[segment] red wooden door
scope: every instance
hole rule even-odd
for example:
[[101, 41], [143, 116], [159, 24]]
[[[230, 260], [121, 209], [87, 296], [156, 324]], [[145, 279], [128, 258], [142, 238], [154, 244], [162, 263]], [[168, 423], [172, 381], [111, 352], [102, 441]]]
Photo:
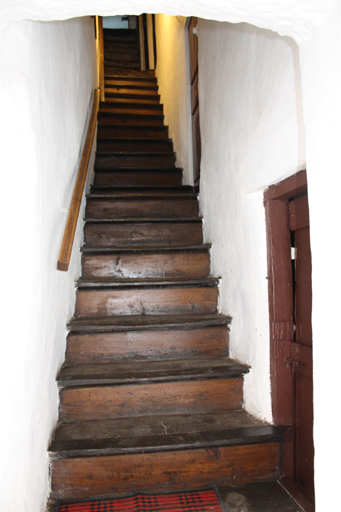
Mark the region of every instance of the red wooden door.
[[191, 99], [192, 130], [193, 161], [194, 185], [197, 191], [199, 190], [200, 174], [201, 144], [199, 114], [198, 80], [198, 47], [197, 24], [197, 17], [192, 17], [190, 21], [188, 29], [189, 39], [190, 69]]
[[292, 242], [292, 247], [294, 252], [293, 279], [294, 323], [294, 339], [291, 345], [289, 363], [292, 368], [294, 381], [293, 386], [294, 391], [293, 404], [295, 434], [294, 443], [294, 469], [296, 482], [311, 501], [314, 501], [314, 455], [313, 432], [313, 386], [312, 363], [312, 329], [311, 322], [312, 300], [311, 271], [311, 259], [309, 229], [309, 221], [308, 198], [304, 195], [289, 202], [289, 219]]

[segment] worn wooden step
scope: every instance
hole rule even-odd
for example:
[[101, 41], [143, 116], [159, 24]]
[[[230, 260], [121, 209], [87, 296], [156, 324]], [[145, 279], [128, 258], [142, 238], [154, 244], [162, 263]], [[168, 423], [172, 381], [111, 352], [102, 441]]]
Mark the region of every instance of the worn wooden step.
[[231, 317], [225, 315], [217, 314], [187, 315], [182, 314], [178, 315], [130, 315], [115, 317], [111, 316], [84, 318], [74, 318], [68, 323], [68, 328], [71, 333], [102, 333], [121, 332], [144, 331], [151, 331], [189, 329], [200, 329], [208, 327], [225, 326], [231, 324]]
[[204, 414], [187, 414], [179, 415], [138, 417], [133, 421], [123, 418], [114, 420], [69, 422], [60, 424], [55, 431], [53, 440], [50, 445], [49, 450], [52, 459], [125, 454], [218, 447], [272, 442], [281, 441], [287, 428], [270, 425], [265, 422], [255, 418], [243, 410]]
[[184, 218], [188, 217], [193, 218], [199, 214], [199, 208], [197, 198], [189, 198], [185, 195], [167, 199], [162, 196], [155, 198], [146, 197], [114, 198], [100, 196], [94, 197], [88, 195], [86, 207], [86, 217], [91, 218], [110, 218], [114, 219], [123, 218], [152, 218], [156, 217], [161, 218]]
[[[233, 370], [230, 375], [227, 369], [225, 373], [220, 366], [216, 368], [211, 365], [207, 370], [196, 371], [198, 377], [185, 375], [176, 375], [176, 371], [170, 372], [172, 375], [163, 379], [151, 376], [147, 378], [147, 372], [142, 382], [137, 377], [136, 382], [130, 383], [134, 376], [131, 372], [120, 380], [118, 374], [115, 382], [108, 382], [115, 379], [107, 375], [95, 375], [96, 368], [103, 366], [116, 366], [111, 364], [101, 365], [77, 365], [78, 371], [83, 370], [74, 381], [84, 383], [79, 386], [68, 381], [67, 387], [63, 387], [60, 392], [60, 398], [59, 417], [60, 421], [99, 420], [121, 418], [134, 418], [139, 416], [180, 414], [209, 413], [241, 409], [243, 401], [243, 376], [244, 370]], [[60, 381], [61, 386], [65, 386], [65, 379]], [[130, 363], [130, 365], [140, 365], [143, 363]], [[64, 367], [70, 371], [75, 367]], [[157, 362], [161, 365], [169, 361]], [[177, 363], [186, 362], [178, 359]], [[59, 379], [64, 378], [60, 374]], [[205, 373], [209, 376], [204, 378]]]
[[159, 222], [157, 220], [145, 222], [124, 222], [112, 221], [105, 222], [101, 221], [97, 222], [94, 221], [86, 222], [84, 229], [84, 238], [86, 246], [91, 247], [95, 247], [112, 246], [116, 247], [129, 246], [177, 247], [202, 244], [202, 227], [201, 220], [188, 220], [176, 219], [176, 222], [165, 221]]
[[117, 138], [140, 139], [159, 139], [168, 140], [168, 128], [166, 127], [135, 126], [106, 126], [100, 125], [97, 132], [98, 138]]
[[153, 139], [148, 138], [144, 139], [113, 138], [107, 138], [98, 138], [97, 143], [97, 155], [107, 152], [110, 154], [112, 152], [128, 152], [157, 153], [173, 153], [173, 144], [171, 140]]
[[100, 113], [119, 114], [127, 114], [149, 116], [158, 116], [163, 115], [163, 104], [150, 104], [146, 105], [142, 103], [129, 103], [115, 104], [107, 102], [100, 105], [99, 111]]
[[155, 78], [136, 78], [132, 80], [126, 77], [112, 77], [105, 79], [105, 88], [126, 88], [130, 90], [137, 89], [144, 89], [148, 90], [148, 89], [156, 91], [158, 90], [157, 79]]
[[147, 492], [164, 492], [182, 489], [198, 488], [214, 484], [220, 485], [241, 483], [265, 480], [274, 480], [279, 477], [279, 442], [274, 442], [259, 444], [251, 444], [190, 450], [170, 451], [151, 453], [142, 453], [127, 455], [111, 455], [99, 457], [90, 457], [61, 459], [52, 461], [52, 497], [60, 499], [79, 499], [99, 496], [122, 495], [134, 492], [138, 489], [142, 489]]
[[155, 76], [155, 72], [152, 70], [137, 71], [133, 70], [129, 72], [130, 71], [124, 71], [120, 70], [120, 71], [113, 72], [109, 74], [105, 74], [105, 82], [112, 80], [116, 80], [127, 81], [136, 83], [137, 82], [152, 82], [156, 83], [157, 79]]
[[210, 314], [217, 313], [218, 289], [215, 285], [216, 281], [208, 278], [199, 280], [170, 280], [146, 280], [142, 283], [138, 280], [131, 279], [117, 280], [103, 278], [98, 281], [79, 281], [76, 299], [75, 317], [94, 317], [128, 315], [145, 315]]
[[134, 104], [138, 103], [139, 105], [143, 104], [144, 105], [154, 105], [154, 104], [158, 105], [160, 102], [160, 96], [156, 94], [151, 95], [141, 94], [133, 93], [135, 94], [129, 94], [106, 92], [105, 95], [105, 104], [118, 104], [123, 103], [127, 104], [130, 103]]
[[196, 358], [215, 358], [228, 356], [228, 329], [226, 325], [188, 328], [182, 329], [178, 327], [166, 330], [140, 330], [124, 332], [89, 332], [85, 334], [74, 332], [68, 334], [65, 365], [104, 363], [112, 363], [122, 361], [139, 361]]
[[117, 97], [115, 96], [122, 97], [120, 96], [133, 97], [137, 96], [140, 97], [149, 97], [155, 99], [155, 97], [160, 98], [158, 91], [158, 85], [148, 85], [140, 86], [132, 85], [126, 86], [122, 86], [118, 85], [105, 85], [105, 93], [106, 99], [110, 97]]
[[110, 253], [105, 252], [92, 254], [82, 253], [82, 277], [87, 279], [109, 277], [143, 278], [182, 277], [202, 278], [208, 275], [210, 270], [209, 254], [207, 249], [199, 250], [194, 251], [184, 251], [160, 253], [155, 252], [149, 253], [145, 253], [141, 252], [124, 254]]
[[132, 125], [151, 126], [157, 126], [162, 127], [164, 120], [164, 115], [157, 115], [154, 111], [153, 115], [149, 115], [149, 111], [143, 115], [136, 113], [122, 113], [98, 112], [98, 122], [99, 126], [107, 126], [124, 125], [128, 126]]
[[128, 168], [120, 170], [101, 170], [97, 169], [94, 178], [94, 186], [90, 189], [98, 191], [101, 187], [106, 194], [111, 189], [125, 188], [124, 193], [128, 192], [125, 187], [135, 188], [140, 190], [144, 186], [149, 194], [152, 187], [160, 187], [160, 191], [164, 191], [167, 187], [171, 187], [178, 192], [182, 182], [182, 169], [177, 168], [173, 169], [133, 169], [135, 168], [127, 169]]
[[91, 185], [91, 194], [98, 195], [102, 194], [107, 196], [109, 195], [114, 197], [125, 196], [138, 196], [142, 197], [146, 195], [151, 195], [155, 196], [160, 195], [172, 195], [170, 194], [178, 195], [192, 193], [194, 192], [194, 188], [190, 186], [185, 185], [175, 186], [147, 186], [112, 186], [108, 185], [104, 186], [98, 185]]
[[162, 169], [175, 169], [176, 155], [172, 152], [139, 152], [124, 152], [96, 153], [95, 168], [95, 172], [97, 169], [102, 170], [106, 169], [110, 170], [122, 168], [133, 168], [135, 169], [139, 167], [143, 168]]

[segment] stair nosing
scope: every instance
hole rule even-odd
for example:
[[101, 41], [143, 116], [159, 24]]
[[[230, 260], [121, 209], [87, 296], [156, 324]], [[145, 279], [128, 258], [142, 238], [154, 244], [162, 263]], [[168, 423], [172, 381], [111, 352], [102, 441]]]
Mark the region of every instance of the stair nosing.
[[195, 251], [200, 252], [206, 252], [210, 250], [213, 244], [200, 244], [202, 245], [171, 247], [149, 247], [151, 248], [141, 247], [136, 248], [134, 247], [129, 247], [115, 248], [106, 246], [102, 247], [94, 247], [83, 245], [80, 250], [85, 254], [91, 255], [92, 252], [96, 254], [102, 252], [105, 254], [119, 254], [144, 253], [148, 254], [169, 252], [171, 253], [184, 252], [191, 252]]
[[139, 289], [154, 288], [152, 289], [166, 288], [207, 287], [214, 287], [218, 286], [220, 279], [219, 277], [208, 276], [203, 278], [160, 278], [113, 278], [89, 279], [79, 278], [76, 284], [78, 290], [118, 289], [129, 289], [134, 288]]

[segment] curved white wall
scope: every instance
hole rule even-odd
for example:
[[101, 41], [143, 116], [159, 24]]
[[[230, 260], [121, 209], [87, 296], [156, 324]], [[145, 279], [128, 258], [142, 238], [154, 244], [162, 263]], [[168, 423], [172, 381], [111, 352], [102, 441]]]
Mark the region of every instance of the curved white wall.
[[2, 412], [1, 431], [2, 444], [0, 469], [1, 473], [0, 510], [4, 512], [36, 512], [44, 510], [49, 490], [47, 447], [50, 434], [57, 418], [58, 398], [55, 376], [64, 359], [66, 335], [65, 327], [74, 310], [74, 281], [80, 272], [79, 247], [82, 235], [82, 218], [79, 223], [69, 273], [62, 273], [55, 269], [67, 213], [63, 211], [69, 207], [89, 103], [96, 84], [95, 44], [93, 22], [90, 17], [62, 22], [27, 22], [14, 23], [2, 28], [0, 35], [0, 85], [2, 188], [2, 243], [1, 260], [3, 297], [1, 395]]

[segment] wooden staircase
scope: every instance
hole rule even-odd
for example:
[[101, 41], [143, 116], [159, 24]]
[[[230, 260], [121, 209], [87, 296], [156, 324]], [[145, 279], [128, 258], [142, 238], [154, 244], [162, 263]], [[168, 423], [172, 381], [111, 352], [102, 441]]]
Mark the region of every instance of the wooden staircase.
[[100, 106], [94, 182], [87, 200], [82, 257], [82, 276], [79, 280], [74, 318], [70, 321], [65, 362], [57, 377], [60, 390], [59, 421], [50, 447], [52, 496], [56, 499], [72, 499], [125, 494], [137, 491], [166, 490], [274, 479], [279, 476], [279, 449], [284, 429], [269, 425], [249, 415], [243, 408], [243, 377], [250, 368], [229, 358], [228, 329], [231, 319], [218, 312], [218, 278], [210, 276], [210, 245], [203, 243], [202, 226], [197, 196], [191, 187], [182, 185], [182, 170], [176, 167], [176, 159], [167, 129], [163, 124], [163, 112], [157, 90], [157, 82], [152, 72], [116, 72], [106, 77], [106, 102]]

